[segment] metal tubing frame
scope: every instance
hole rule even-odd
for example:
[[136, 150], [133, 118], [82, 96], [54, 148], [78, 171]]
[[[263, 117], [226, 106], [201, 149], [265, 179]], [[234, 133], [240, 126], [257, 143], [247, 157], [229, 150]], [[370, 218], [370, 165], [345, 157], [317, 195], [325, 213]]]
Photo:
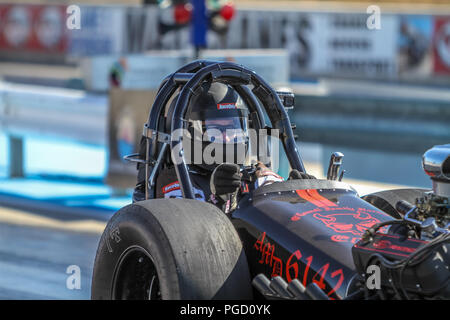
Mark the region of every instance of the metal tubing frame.
[[[158, 131], [160, 118], [168, 101], [181, 83], [180, 78], [186, 79], [175, 75], [181, 73], [185, 74], [195, 72], [204, 67], [213, 63], [208, 61], [201, 60], [197, 60], [182, 67], [175, 72], [164, 79], [161, 84], [149, 114], [148, 120], [146, 124], [147, 128]], [[145, 198], [149, 200], [150, 196], [149, 194], [150, 172], [149, 164], [152, 159], [153, 160], [157, 150], [157, 143], [155, 142], [150, 145], [150, 139], [146, 138], [146, 151], [145, 180]], [[153, 194], [151, 198], [155, 198]]]
[[[260, 77], [252, 71], [234, 63], [227, 62], [223, 62], [206, 66], [197, 72], [183, 87], [180, 93], [172, 114], [171, 132], [183, 128], [183, 122], [188, 106], [189, 100], [192, 94], [201, 84], [205, 80], [216, 82], [233, 83], [240, 84], [247, 79], [254, 87], [253, 92], [263, 104], [265, 109], [274, 128], [280, 130], [282, 142], [291, 167], [300, 171], [305, 172], [304, 167], [296, 146], [289, 118], [286, 111], [275, 90], [270, 86]], [[185, 159], [180, 147], [181, 163], [174, 165], [179, 179], [180, 185], [184, 198], [195, 199], [193, 189]], [[181, 141], [171, 139], [171, 153]]]
[[[164, 79], [158, 90], [158, 94], [150, 111], [148, 121], [146, 125], [148, 129], [158, 130], [160, 123], [161, 116], [167, 103], [179, 86], [183, 87], [173, 108], [171, 126], [171, 132], [182, 128], [189, 101], [192, 94], [204, 80], [226, 83], [232, 85], [238, 92], [251, 109], [258, 114], [260, 128], [264, 126], [264, 119], [261, 107], [254, 95], [260, 100], [273, 126], [281, 132], [281, 139], [291, 167], [305, 173], [304, 165], [298, 152], [288, 115], [276, 91], [254, 72], [240, 65], [229, 62], [219, 62], [199, 60], [184, 66]], [[187, 165], [181, 150], [182, 163], [174, 164], [184, 198], [195, 199]], [[146, 147], [146, 157], [145, 172], [146, 178], [145, 189], [146, 199], [149, 199], [149, 183], [153, 185], [155, 181], [149, 181], [150, 177], [150, 171], [149, 164], [156, 154], [157, 144], [155, 139], [150, 146], [150, 139], [147, 138]], [[170, 150], [171, 154], [180, 141], [171, 139]], [[155, 178], [155, 170], [159, 170], [159, 166], [154, 166], [151, 174], [152, 180]], [[250, 91], [246, 85], [253, 84], [254, 88]]]

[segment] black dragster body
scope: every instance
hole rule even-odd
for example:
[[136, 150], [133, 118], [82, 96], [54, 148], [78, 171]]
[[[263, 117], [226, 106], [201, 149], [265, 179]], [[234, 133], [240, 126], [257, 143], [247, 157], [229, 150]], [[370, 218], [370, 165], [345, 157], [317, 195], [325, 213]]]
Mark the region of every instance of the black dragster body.
[[331, 298], [345, 298], [349, 292], [356, 275], [356, 270], [352, 255], [352, 247], [361, 239], [364, 232], [373, 225], [394, 219], [360, 198], [354, 190], [344, 183], [322, 180], [294, 180], [261, 188], [241, 201], [240, 208], [233, 213], [234, 224], [244, 242], [252, 276], [262, 273], [269, 277], [281, 276], [288, 282], [297, 277], [305, 287], [314, 281]]
[[[327, 179], [301, 179], [276, 182], [243, 193], [235, 210], [226, 214], [210, 203], [195, 200], [189, 167], [184, 158], [181, 140], [170, 135], [178, 129], [182, 129], [189, 99], [204, 81], [227, 83], [236, 90], [248, 106], [254, 130], [279, 130], [281, 142], [291, 168], [305, 172], [286, 109], [293, 108], [293, 94], [277, 92], [253, 71], [230, 62], [196, 61], [183, 67], [163, 80], [144, 128], [140, 152], [126, 158], [138, 163], [138, 182], [133, 203], [119, 210], [109, 222], [100, 242], [95, 262], [92, 286], [92, 299], [247, 299], [251, 298], [292, 299], [450, 299], [450, 247], [449, 240], [450, 212], [448, 183], [450, 179], [450, 146], [442, 146], [424, 157], [424, 165], [433, 177], [433, 190], [409, 189], [383, 191], [361, 198], [353, 188], [337, 177], [343, 154], [332, 154]], [[184, 199], [155, 199], [155, 181], [164, 165], [174, 165]], [[366, 284], [372, 268], [380, 270], [374, 287]], [[168, 101], [178, 92], [178, 97], [167, 112]], [[172, 163], [175, 149], [182, 162]], [[270, 121], [270, 126], [265, 123], [265, 114]], [[250, 169], [244, 168], [245, 173], [252, 174]]]

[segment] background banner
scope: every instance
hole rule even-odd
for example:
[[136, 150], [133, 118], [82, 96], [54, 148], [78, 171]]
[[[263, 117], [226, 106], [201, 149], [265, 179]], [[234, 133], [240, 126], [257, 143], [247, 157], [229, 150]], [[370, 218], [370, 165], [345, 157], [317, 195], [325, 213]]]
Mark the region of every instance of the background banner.
[[[340, 12], [288, 10], [266, 10], [258, 8], [238, 9], [226, 32], [207, 31], [208, 50], [284, 49], [288, 52], [289, 80], [300, 80], [323, 77], [384, 80], [404, 82], [431, 83], [450, 83], [450, 16], [381, 12], [379, 29], [368, 28], [367, 23], [371, 15], [364, 12]], [[143, 55], [149, 52], [175, 50], [185, 57], [193, 58], [193, 48], [190, 42], [190, 27], [176, 24], [173, 7], [163, 8], [155, 5], [139, 6], [80, 6], [81, 28], [69, 30], [65, 24], [69, 16], [64, 5], [0, 4], [0, 56], [5, 57], [10, 61], [42, 62], [45, 57], [54, 64], [56, 54], [60, 61], [75, 63], [88, 57], [97, 58], [101, 68], [103, 62], [117, 60], [124, 56]], [[125, 77], [138, 76], [137, 82], [145, 82], [135, 67], [144, 68], [139, 58], [127, 58], [130, 68], [134, 70]], [[145, 69], [160, 69], [159, 63], [145, 62], [150, 63]], [[91, 73], [88, 77], [93, 78], [97, 76]], [[251, 59], [242, 61], [248, 64]]]
[[0, 4], [0, 51], [18, 52], [22, 51], [29, 52], [37, 52], [56, 53], [61, 54], [65, 53], [67, 42], [67, 30], [65, 27], [66, 17], [65, 6], [59, 5], [20, 5]]
[[81, 20], [81, 28], [70, 30], [69, 44], [67, 54], [70, 56], [79, 57], [103, 54], [118, 54], [124, 52], [125, 22], [125, 7], [93, 6], [80, 6]]
[[450, 74], [450, 17], [436, 17], [434, 23], [434, 33], [433, 37], [434, 47], [433, 54], [434, 52], [434, 72], [438, 74]]

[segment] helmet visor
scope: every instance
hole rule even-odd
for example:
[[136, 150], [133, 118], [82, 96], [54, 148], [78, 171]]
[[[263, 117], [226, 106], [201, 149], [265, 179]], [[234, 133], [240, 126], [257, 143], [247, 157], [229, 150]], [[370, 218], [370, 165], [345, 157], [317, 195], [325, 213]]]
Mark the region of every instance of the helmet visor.
[[216, 118], [205, 120], [204, 124], [202, 127], [204, 134], [203, 139], [210, 142], [222, 143], [227, 144], [231, 144], [242, 143], [246, 141], [247, 133], [247, 118], [233, 117], [231, 118]]
[[230, 144], [245, 143], [247, 140], [248, 130], [247, 118], [243, 117], [228, 117], [226, 118], [222, 117], [220, 118], [210, 118], [203, 121], [197, 120], [188, 122], [189, 124], [194, 130], [194, 139], [206, 142], [210, 142], [226, 144]]

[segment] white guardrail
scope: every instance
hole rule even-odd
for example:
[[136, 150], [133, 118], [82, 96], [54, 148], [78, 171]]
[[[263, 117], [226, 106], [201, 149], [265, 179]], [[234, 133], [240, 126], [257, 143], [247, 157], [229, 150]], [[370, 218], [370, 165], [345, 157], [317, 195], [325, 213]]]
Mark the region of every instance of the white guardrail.
[[[138, 90], [154, 89], [158, 88], [162, 79], [191, 60], [192, 54], [188, 51], [168, 50], [166, 51], [154, 51], [143, 54], [132, 54], [123, 56], [117, 55], [99, 55], [82, 59], [81, 65], [83, 80], [87, 89], [94, 91], [107, 91], [109, 88], [109, 74], [112, 68], [119, 69], [121, 76], [121, 89]], [[289, 83], [289, 57], [287, 51], [283, 49], [248, 49], [246, 50], [202, 50], [199, 59], [219, 61], [231, 61], [243, 65], [256, 72], [272, 85], [285, 85]]]
[[104, 145], [106, 141], [106, 133], [108, 102], [108, 97], [104, 94], [92, 94], [84, 91], [49, 87], [25, 85], [0, 82], [0, 130], [8, 135], [17, 136], [35, 135], [68, 138], [80, 142], [97, 145]]
[[[89, 58], [83, 61], [82, 67], [83, 73], [83, 79], [87, 89], [98, 93], [88, 91], [0, 82], [0, 131], [19, 136], [30, 134], [68, 138], [84, 143], [95, 144], [106, 144], [108, 107], [109, 73], [118, 63], [124, 64], [121, 87], [130, 90], [153, 90], [157, 89], [162, 79], [188, 61], [187, 55], [175, 52], [157, 53], [118, 57], [112, 56], [101, 56]], [[261, 75], [272, 84], [284, 85], [288, 83], [288, 58], [286, 50], [224, 50], [220, 52], [214, 51], [206, 51], [203, 58], [213, 60], [229, 60], [246, 65]]]

